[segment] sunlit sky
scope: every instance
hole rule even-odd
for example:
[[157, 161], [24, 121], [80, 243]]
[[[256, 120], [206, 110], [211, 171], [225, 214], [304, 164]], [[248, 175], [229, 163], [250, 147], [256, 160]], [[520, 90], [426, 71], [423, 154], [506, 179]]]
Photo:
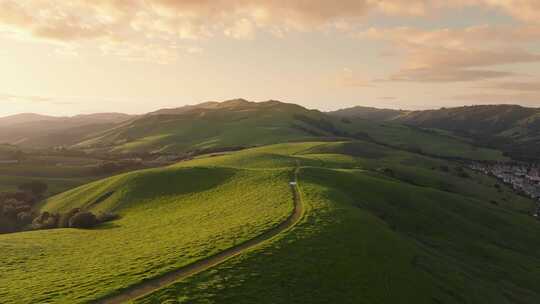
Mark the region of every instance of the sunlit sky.
[[423, 109], [462, 105], [511, 103], [540, 107], [540, 0], [312, 0], [75, 0], [0, 0], [0, 116], [26, 112], [60, 115], [99, 112], [143, 113], [165, 107], [173, 107], [213, 100], [218, 101], [235, 98], [243, 98], [255, 101], [274, 99], [323, 110], [330, 110], [357, 105], [407, 109]]

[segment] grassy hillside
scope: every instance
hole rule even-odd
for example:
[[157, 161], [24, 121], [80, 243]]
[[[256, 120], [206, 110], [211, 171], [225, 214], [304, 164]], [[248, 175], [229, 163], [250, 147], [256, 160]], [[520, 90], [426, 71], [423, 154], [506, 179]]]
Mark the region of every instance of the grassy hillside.
[[121, 175], [86, 185], [50, 199], [42, 208], [49, 211], [65, 211], [75, 207], [83, 207], [95, 211], [116, 211], [122, 216], [120, 220], [93, 230], [59, 229], [0, 235], [0, 246], [2, 253], [0, 268], [5, 275], [0, 276], [0, 297], [3, 303], [80, 303], [101, 297], [151, 277], [156, 276], [222, 250], [259, 234], [284, 219], [292, 209], [291, 194], [287, 183], [290, 177], [291, 170], [248, 170], [244, 169], [195, 167], [191, 168], [169, 168], [149, 170]]
[[375, 122], [370, 120], [360, 119], [352, 119], [347, 123], [343, 124], [342, 128], [355, 135], [360, 138], [366, 137], [376, 142], [395, 147], [412, 151], [421, 152], [430, 155], [434, 155], [446, 157], [452, 157], [483, 160], [502, 160], [506, 159], [500, 151], [492, 149], [479, 147], [475, 145], [469, 140], [437, 130], [431, 129], [424, 129], [393, 122]]
[[57, 146], [67, 146], [82, 141], [80, 140], [95, 133], [109, 129], [121, 123], [133, 118], [132, 116], [118, 113], [96, 113], [98, 114], [81, 115], [70, 117], [58, 117], [33, 114], [22, 114], [5, 117], [0, 118], [0, 143], [7, 143], [29, 148], [47, 148]]
[[220, 265], [141, 299], [139, 303], [288, 303], [293, 302], [336, 303], [485, 303], [486, 299], [494, 303], [535, 303], [540, 299], [538, 262], [540, 258], [540, 224], [530, 216], [535, 202], [518, 196], [504, 186], [500, 190], [494, 187], [495, 180], [469, 172], [469, 178], [459, 175], [459, 164], [365, 142], [315, 142], [273, 145], [218, 155], [208, 155], [169, 167], [128, 173], [92, 183], [53, 197], [42, 206], [42, 210], [66, 211], [76, 206], [95, 211], [115, 211], [122, 215], [121, 219], [92, 230], [60, 229], [0, 235], [0, 246], [4, 256], [0, 261], [0, 296], [4, 303], [37, 302], [66, 303], [82, 303], [101, 297], [207, 256], [257, 235], [286, 218], [292, 209], [291, 194], [288, 185], [293, 167], [298, 163], [302, 166], [299, 179], [306, 214], [298, 226], [267, 243]]
[[289, 141], [296, 141], [319, 137], [335, 137], [336, 133], [323, 114], [317, 111], [311, 111], [296, 105], [272, 101], [260, 103], [255, 103], [242, 100], [232, 100], [210, 106], [203, 104], [177, 110], [164, 110], [152, 113], [121, 127], [110, 130], [90, 140], [80, 143], [74, 147], [90, 150], [105, 150], [124, 153], [145, 151], [167, 153], [177, 153], [200, 150], [263, 145]]
[[368, 120], [350, 120], [307, 109], [297, 105], [273, 101], [255, 103], [239, 99], [220, 103], [212, 102], [175, 109], [164, 109], [151, 113], [131, 122], [104, 132], [99, 135], [74, 146], [74, 148], [92, 151], [108, 151], [124, 153], [136, 152], [181, 153], [208, 151], [232, 148], [258, 146], [283, 142], [314, 140], [338, 140], [369, 137], [375, 141], [396, 147], [424, 152], [428, 154], [452, 157], [459, 157], [477, 159], [503, 159], [501, 153], [493, 150], [476, 148], [469, 142], [455, 136], [405, 126], [398, 124], [382, 124]]
[[391, 120], [403, 114], [407, 113], [407, 111], [390, 109], [383, 109], [371, 107], [355, 106], [356, 107], [347, 108], [334, 111], [328, 113], [333, 116], [349, 118], [362, 119], [376, 121], [384, 121]]
[[138, 303], [487, 303], [536, 303], [540, 298], [540, 289], [536, 283], [540, 276], [538, 265], [540, 243], [536, 237], [540, 231], [540, 225], [529, 217], [513, 214], [482, 201], [433, 189], [409, 185], [357, 170], [306, 168], [302, 170], [302, 194], [309, 211], [301, 224], [277, 241], [233, 259], [215, 268], [180, 282], [135, 302]]
[[351, 108], [330, 113], [331, 116], [344, 117], [362, 120], [368, 119], [383, 122], [392, 122], [430, 129], [434, 128], [449, 131], [458, 136], [472, 139], [475, 144], [502, 150], [514, 158], [526, 160], [539, 160], [540, 150], [540, 108], [528, 108], [515, 105], [487, 105], [483, 106], [471, 106], [451, 108], [444, 108], [436, 110], [390, 112], [384, 109], [362, 108]]

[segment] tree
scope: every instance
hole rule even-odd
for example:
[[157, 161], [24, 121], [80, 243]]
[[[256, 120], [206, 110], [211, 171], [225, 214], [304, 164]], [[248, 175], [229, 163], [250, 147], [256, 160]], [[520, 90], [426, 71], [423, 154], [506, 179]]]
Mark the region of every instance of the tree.
[[93, 213], [89, 212], [80, 212], [71, 217], [70, 222], [70, 227], [75, 228], [90, 228], [94, 226], [98, 223], [96, 216]]
[[68, 212], [60, 215], [60, 217], [58, 225], [59, 228], [69, 228], [70, 226], [70, 222], [72, 217], [81, 211], [81, 209], [79, 208], [76, 208], [72, 209]]
[[52, 214], [48, 212], [44, 212], [41, 214], [32, 221], [32, 227], [35, 229], [52, 229], [57, 227], [58, 225], [59, 215], [57, 214]]
[[24, 191], [32, 194], [36, 196], [37, 197], [41, 197], [47, 190], [48, 189], [48, 185], [42, 182], [38, 181], [33, 181], [28, 183], [22, 184], [18, 187], [21, 191]]

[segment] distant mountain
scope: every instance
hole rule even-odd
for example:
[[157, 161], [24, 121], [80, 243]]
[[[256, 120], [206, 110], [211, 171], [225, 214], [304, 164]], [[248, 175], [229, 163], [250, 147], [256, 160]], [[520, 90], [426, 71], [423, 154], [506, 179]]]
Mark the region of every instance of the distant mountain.
[[329, 113], [330, 115], [347, 118], [358, 118], [362, 119], [378, 121], [382, 121], [391, 120], [407, 112], [407, 111], [398, 110], [390, 109], [382, 109], [371, 107], [355, 106], [357, 107], [348, 108], [335, 111]]
[[14, 144], [24, 148], [43, 148], [61, 146], [92, 152], [137, 153], [183, 153], [216, 151], [295, 141], [362, 139], [398, 148], [430, 155], [478, 159], [502, 159], [501, 153], [493, 150], [477, 148], [461, 136], [425, 129], [435, 124], [421, 113], [395, 110], [359, 107], [328, 113], [307, 109], [298, 105], [272, 100], [264, 102], [252, 102], [242, 99], [235, 99], [222, 102], [213, 101], [176, 108], [162, 109], [141, 116], [131, 116], [123, 114], [107, 113], [66, 117], [53, 117], [30, 114], [24, 114], [0, 119], [0, 143]]
[[252, 102], [242, 99], [235, 99], [222, 102], [210, 102], [173, 109], [164, 109], [153, 112], [97, 134], [73, 146], [73, 148], [89, 151], [128, 153], [182, 153], [215, 151], [295, 141], [345, 140], [360, 139], [376, 142], [390, 146], [433, 155], [480, 159], [502, 159], [501, 152], [474, 147], [464, 140], [433, 132], [429, 132], [399, 124], [382, 124], [362, 119], [353, 121], [314, 110], [310, 110], [298, 105], [272, 100], [264, 102]]
[[333, 116], [373, 120], [377, 121], [394, 122], [422, 128], [439, 129], [451, 132], [456, 135], [473, 139], [478, 145], [501, 149], [514, 158], [528, 160], [540, 160], [540, 108], [530, 108], [514, 105], [482, 105], [478, 106], [468, 106], [452, 108], [444, 108], [436, 110], [414, 111], [399, 111], [399, 113], [393, 113], [385, 109], [372, 109], [365, 111], [354, 108], [346, 109], [329, 113]]
[[214, 102], [210, 101], [212, 102], [207, 102], [195, 105], [187, 105], [182, 107], [174, 108], [167, 108], [148, 113], [148, 115], [173, 115], [182, 114], [191, 111], [195, 109], [210, 109], [215, 108], [219, 106], [219, 102]]
[[21, 113], [23, 114], [18, 114], [5, 117], [0, 117], [0, 127], [4, 127], [13, 125], [17, 124], [33, 122], [42, 121], [56, 121], [61, 119], [60, 117], [56, 117], [36, 114], [32, 113]]
[[325, 137], [338, 137], [343, 135], [336, 126], [331, 122], [332, 118], [321, 112], [304, 108], [299, 105], [284, 103], [278, 101], [252, 102], [242, 99], [235, 99], [222, 102], [210, 102], [173, 109], [163, 109], [147, 114], [120, 126], [103, 132], [97, 136], [82, 142], [73, 147], [81, 149], [108, 151], [127, 153], [132, 152], [151, 152], [172, 153], [252, 146], [291, 141], [306, 140]]
[[0, 118], [0, 143], [15, 144], [23, 147], [44, 148], [61, 145], [71, 145], [96, 132], [102, 131], [110, 128], [134, 118], [134, 116], [118, 113], [101, 113], [85, 115], [79, 115], [71, 117], [62, 117], [48, 116], [29, 113], [26, 113]]

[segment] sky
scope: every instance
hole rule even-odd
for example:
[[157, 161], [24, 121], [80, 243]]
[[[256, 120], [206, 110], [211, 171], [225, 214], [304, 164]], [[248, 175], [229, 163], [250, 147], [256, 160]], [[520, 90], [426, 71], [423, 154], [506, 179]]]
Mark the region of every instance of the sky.
[[540, 108], [540, 0], [178, 0], [0, 0], [0, 116], [29, 112], [57, 115], [103, 112], [143, 113], [161, 108], [238, 98], [256, 101], [279, 100], [322, 110], [331, 110], [359, 105], [384, 108], [423, 109], [479, 104], [518, 104]]

